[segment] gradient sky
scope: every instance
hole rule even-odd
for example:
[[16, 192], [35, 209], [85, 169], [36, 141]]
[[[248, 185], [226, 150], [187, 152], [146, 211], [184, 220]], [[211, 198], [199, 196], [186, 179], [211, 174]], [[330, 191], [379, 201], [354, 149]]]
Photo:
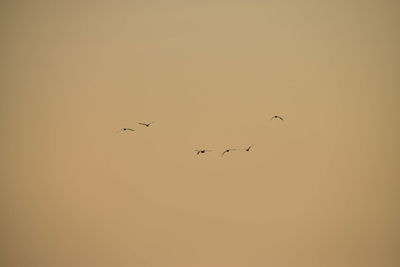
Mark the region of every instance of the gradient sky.
[[[400, 74], [400, 2], [387, 0], [291, 1], [287, 0], [257, 1], [10, 1], [0, 1], [0, 265], [7, 267], [106, 267], [110, 266], [165, 267], [395, 267], [400, 266]], [[251, 152], [237, 151], [220, 156], [225, 148], [244, 148], [251, 144], [255, 147]], [[213, 149], [210, 153], [197, 156], [193, 150], [202, 148]], [[151, 128], [140, 127], [137, 122], [157, 121]], [[116, 134], [121, 127], [136, 128], [135, 132]], [[284, 116], [285, 122], [269, 120], [275, 113]]]

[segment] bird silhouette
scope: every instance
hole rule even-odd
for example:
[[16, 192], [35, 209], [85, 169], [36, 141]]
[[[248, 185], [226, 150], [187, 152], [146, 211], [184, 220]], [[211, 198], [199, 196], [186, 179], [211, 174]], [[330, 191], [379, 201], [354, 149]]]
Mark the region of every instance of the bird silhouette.
[[122, 131], [136, 131], [134, 129], [128, 128], [121, 128], [118, 132], [118, 133]]
[[198, 156], [201, 152], [202, 153], [209, 152], [213, 150], [209, 150], [203, 149], [201, 150], [195, 150], [197, 153]]
[[224, 156], [224, 154], [231, 151], [235, 151], [237, 149], [226, 149], [226, 150], [222, 152], [221, 156]]
[[249, 146], [247, 149], [243, 149], [248, 152], [249, 152], [253, 145]]
[[156, 121], [153, 121], [149, 123], [139, 123], [137, 124], [142, 125], [148, 127]]
[[272, 117], [271, 120], [274, 119], [279, 119], [283, 121], [284, 119], [281, 117], [277, 115], [276, 115]]

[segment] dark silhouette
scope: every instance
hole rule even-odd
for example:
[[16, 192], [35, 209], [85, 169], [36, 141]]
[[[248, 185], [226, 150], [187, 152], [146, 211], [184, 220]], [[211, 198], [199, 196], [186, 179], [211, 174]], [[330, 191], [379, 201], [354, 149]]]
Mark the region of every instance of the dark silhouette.
[[271, 120], [274, 119], [279, 119], [283, 121], [284, 119], [281, 117], [276, 115], [272, 117]]
[[148, 127], [155, 122], [153, 121], [149, 123], [139, 123], [137, 124], [142, 125]]
[[237, 149], [227, 149], [222, 153], [221, 157], [222, 156], [226, 153], [231, 151], [235, 151]]
[[253, 145], [249, 146], [247, 149], [243, 149], [248, 152], [249, 152]]
[[209, 152], [213, 150], [208, 150], [202, 149], [204, 150], [195, 150], [197, 153], [198, 156], [201, 152], [202, 153]]
[[118, 133], [122, 131], [136, 131], [134, 129], [128, 128], [123, 128], [119, 130]]

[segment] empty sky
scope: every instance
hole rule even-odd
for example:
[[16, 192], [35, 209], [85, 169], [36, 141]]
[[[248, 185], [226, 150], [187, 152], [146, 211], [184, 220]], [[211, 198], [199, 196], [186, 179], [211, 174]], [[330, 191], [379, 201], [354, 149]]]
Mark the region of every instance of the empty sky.
[[[0, 266], [59, 267], [116, 266], [161, 267], [292, 267], [394, 267], [400, 265], [400, 163], [400, 66], [399, 1], [288, 1], [151, 1], [0, 1]], [[244, 148], [252, 144], [256, 145], [250, 153], [238, 151], [219, 156], [225, 148]], [[197, 156], [193, 150], [202, 148], [213, 149], [211, 153]], [[134, 133], [115, 134], [122, 127], [136, 128]], [[136, 123], [157, 120], [151, 128], [140, 127]], [[283, 115], [285, 122], [268, 120], [275, 114]]]

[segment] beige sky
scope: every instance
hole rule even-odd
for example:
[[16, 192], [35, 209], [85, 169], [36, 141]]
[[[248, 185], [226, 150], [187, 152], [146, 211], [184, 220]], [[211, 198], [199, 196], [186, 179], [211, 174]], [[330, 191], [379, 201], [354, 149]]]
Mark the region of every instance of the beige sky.
[[[135, 266], [140, 267], [322, 267], [394, 267], [400, 265], [400, 140], [400, 54], [399, 1], [277, 1], [133, 1], [4, 1], [0, 1], [0, 219], [0, 266], [41, 267]], [[255, 147], [251, 152], [237, 151], [219, 156], [226, 147], [243, 148], [251, 144]], [[211, 153], [196, 156], [194, 150], [201, 148], [213, 149]], [[122, 127], [136, 128], [134, 133], [115, 134]], [[152, 127], [143, 128], [137, 122], [156, 120]], [[285, 122], [268, 120], [275, 114], [283, 115]]]

